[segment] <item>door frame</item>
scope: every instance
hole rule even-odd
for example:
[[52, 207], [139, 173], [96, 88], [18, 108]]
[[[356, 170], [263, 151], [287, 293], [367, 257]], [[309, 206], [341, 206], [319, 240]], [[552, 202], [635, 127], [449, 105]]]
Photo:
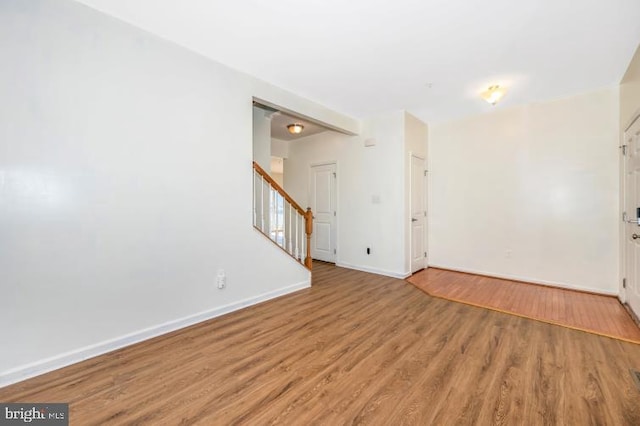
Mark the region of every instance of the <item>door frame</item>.
[[426, 157], [409, 151], [409, 206], [407, 218], [409, 229], [409, 242], [409, 274], [413, 274], [412, 260], [413, 236], [411, 221], [413, 208], [412, 203], [413, 186], [412, 182], [413, 168], [413, 157], [422, 160], [424, 164], [423, 189], [425, 192], [423, 199], [423, 208], [427, 215], [425, 216], [422, 236], [424, 249], [427, 254], [423, 259], [423, 269], [428, 268], [428, 253], [429, 253], [427, 240], [428, 224], [428, 182], [427, 178], [428, 176], [427, 161]]
[[623, 280], [626, 280], [627, 268], [627, 260], [628, 256], [626, 240], [626, 224], [623, 220], [623, 213], [625, 213], [627, 202], [627, 192], [626, 183], [627, 163], [626, 158], [621, 148], [625, 145], [626, 141], [625, 137], [627, 132], [640, 118], [640, 109], [638, 109], [623, 129], [620, 135], [620, 145], [619, 149], [620, 167], [620, 207], [619, 216], [620, 220], [619, 233], [620, 261], [620, 273], [618, 297], [621, 302], [625, 304], [627, 303], [626, 289], [623, 285]]
[[311, 197], [312, 173], [313, 167], [331, 165], [335, 165], [335, 173], [336, 173], [334, 181], [335, 189], [335, 208], [336, 214], [334, 222], [335, 226], [334, 234], [335, 238], [334, 240], [335, 244], [334, 249], [336, 250], [335, 257], [335, 264], [339, 262], [338, 257], [340, 252], [339, 247], [339, 216], [337, 213], [340, 211], [339, 206], [339, 187], [338, 183], [339, 171], [339, 164], [338, 160], [325, 160], [327, 161], [313, 162], [309, 163], [307, 192], [307, 197], [310, 205]]

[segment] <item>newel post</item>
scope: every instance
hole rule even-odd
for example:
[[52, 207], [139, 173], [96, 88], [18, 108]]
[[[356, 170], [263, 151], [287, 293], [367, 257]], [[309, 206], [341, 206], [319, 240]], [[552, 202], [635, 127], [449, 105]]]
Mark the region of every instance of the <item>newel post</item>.
[[308, 207], [306, 212], [304, 216], [305, 218], [306, 245], [306, 257], [304, 263], [307, 268], [311, 270], [312, 269], [311, 246], [311, 236], [313, 228], [313, 215], [311, 210], [312, 209]]

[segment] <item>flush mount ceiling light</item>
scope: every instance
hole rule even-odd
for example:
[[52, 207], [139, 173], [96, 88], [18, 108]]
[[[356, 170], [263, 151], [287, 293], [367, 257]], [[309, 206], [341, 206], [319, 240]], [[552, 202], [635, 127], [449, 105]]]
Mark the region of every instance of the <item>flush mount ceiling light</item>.
[[492, 85], [485, 91], [480, 94], [483, 99], [492, 105], [494, 105], [506, 94], [506, 90], [498, 85]]
[[292, 134], [299, 134], [303, 131], [304, 127], [303, 125], [298, 123], [293, 123], [295, 124], [291, 124], [287, 125], [287, 127], [288, 131]]

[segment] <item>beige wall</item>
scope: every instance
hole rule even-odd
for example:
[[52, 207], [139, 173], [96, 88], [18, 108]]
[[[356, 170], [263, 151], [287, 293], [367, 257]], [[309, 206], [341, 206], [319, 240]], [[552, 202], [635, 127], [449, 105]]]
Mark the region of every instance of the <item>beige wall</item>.
[[[405, 111], [398, 111], [362, 121], [362, 136], [350, 136], [331, 131], [305, 137], [292, 142], [289, 147], [289, 156], [284, 164], [284, 189], [303, 207], [308, 206], [309, 173], [310, 165], [337, 161], [337, 265], [397, 277], [405, 277], [408, 273], [405, 268], [404, 249], [404, 225], [405, 221], [404, 200], [404, 131]], [[363, 142], [368, 139], [375, 139], [375, 146], [365, 147]], [[371, 248], [370, 254], [365, 253], [367, 246]]]
[[276, 173], [272, 172], [271, 175], [272, 178], [282, 187], [284, 187], [284, 177], [282, 173]]
[[630, 124], [630, 120], [638, 113], [640, 113], [640, 46], [639, 46], [620, 84], [620, 118], [621, 132], [624, 132], [625, 128]]
[[564, 99], [505, 109], [498, 108], [492, 113], [430, 126], [429, 139], [430, 181], [429, 264], [438, 266], [613, 294], [618, 292], [618, 183], [619, 107], [618, 88], [614, 87]]

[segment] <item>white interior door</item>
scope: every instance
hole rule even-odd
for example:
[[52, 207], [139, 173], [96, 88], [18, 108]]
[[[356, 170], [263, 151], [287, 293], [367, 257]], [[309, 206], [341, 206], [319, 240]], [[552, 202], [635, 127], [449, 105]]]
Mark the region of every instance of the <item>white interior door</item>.
[[411, 248], [411, 271], [412, 273], [424, 268], [426, 265], [426, 246], [425, 242], [426, 234], [426, 201], [425, 178], [425, 160], [415, 155], [411, 155], [410, 172], [411, 177], [410, 188], [410, 200], [411, 224], [410, 228]]
[[328, 262], [336, 263], [336, 222], [337, 218], [336, 205], [336, 186], [337, 179], [335, 162], [330, 164], [316, 165], [311, 167], [310, 176], [310, 206], [314, 215], [313, 224], [313, 231], [311, 241], [311, 254], [312, 258]]
[[624, 140], [626, 154], [624, 158], [624, 171], [625, 175], [624, 184], [625, 216], [625, 258], [626, 292], [626, 302], [636, 315], [640, 316], [640, 198], [640, 117], [625, 131]]

